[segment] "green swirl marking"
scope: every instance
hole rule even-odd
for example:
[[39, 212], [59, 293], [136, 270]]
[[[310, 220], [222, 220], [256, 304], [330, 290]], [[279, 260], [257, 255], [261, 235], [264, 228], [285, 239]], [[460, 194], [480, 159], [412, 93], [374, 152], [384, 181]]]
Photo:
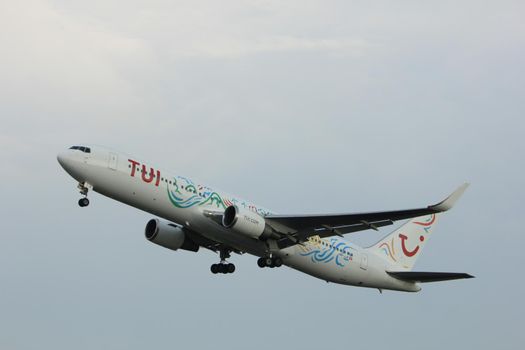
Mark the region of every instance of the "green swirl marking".
[[197, 205], [201, 203], [202, 199], [198, 196], [194, 195], [186, 199], [177, 196], [175, 191], [170, 191], [169, 187], [167, 190], [169, 199], [173, 205], [179, 208], [189, 208], [195, 205]]
[[201, 195], [197, 194], [197, 190], [193, 184], [187, 184], [184, 189], [190, 196], [186, 196], [179, 190], [179, 186], [176, 179], [174, 177], [173, 182], [173, 188], [172, 190], [168, 184], [167, 191], [170, 202], [176, 207], [179, 208], [189, 208], [195, 206], [206, 206], [204, 205], [213, 206], [220, 208], [225, 209], [226, 207], [222, 198], [218, 193], [214, 192], [208, 195]]
[[198, 205], [207, 205], [207, 204], [211, 205], [215, 205], [217, 208], [221, 208], [226, 209], [226, 205], [224, 203], [220, 195], [215, 192], [213, 192], [205, 201]]
[[185, 187], [186, 191], [196, 194], [197, 192], [197, 191], [194, 185], [190, 184], [191, 185], [188, 185]]

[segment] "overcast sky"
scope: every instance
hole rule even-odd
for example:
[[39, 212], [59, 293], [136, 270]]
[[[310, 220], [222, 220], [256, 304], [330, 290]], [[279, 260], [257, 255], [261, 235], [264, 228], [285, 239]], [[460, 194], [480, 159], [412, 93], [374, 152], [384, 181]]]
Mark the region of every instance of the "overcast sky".
[[[446, 348], [519, 349], [524, 341], [523, 229], [525, 124], [525, 6], [523, 1], [228, 1], [0, 0], [0, 160], [3, 167], [0, 189], [0, 349], [172, 349], [365, 348], [441, 349]], [[78, 208], [76, 184], [58, 165], [55, 155], [64, 148], [83, 142], [106, 145], [244, 197], [280, 213], [325, 213], [408, 208], [438, 202], [466, 180], [473, 184], [453, 210], [443, 216], [434, 237], [414, 269], [422, 271], [452, 271], [472, 273], [477, 279], [424, 285], [419, 294], [370, 290], [326, 283], [285, 267], [278, 269], [258, 269], [254, 256], [233, 256], [237, 269], [234, 275], [211, 275], [209, 265], [219, 260], [213, 252], [172, 252], [145, 241], [142, 229], [152, 216], [93, 193], [89, 208]], [[389, 230], [351, 234], [348, 238], [360, 244], [371, 244]]]

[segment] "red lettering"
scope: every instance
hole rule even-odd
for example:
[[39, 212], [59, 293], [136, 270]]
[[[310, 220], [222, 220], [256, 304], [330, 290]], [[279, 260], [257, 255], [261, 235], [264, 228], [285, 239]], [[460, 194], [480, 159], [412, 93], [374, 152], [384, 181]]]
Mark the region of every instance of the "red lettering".
[[156, 170], [150, 167], [149, 175], [148, 173], [147, 175], [146, 169], [146, 165], [142, 164], [142, 165], [138, 162], [131, 159], [127, 159], [131, 164], [131, 176], [134, 177], [136, 172], [136, 167], [141, 165], [142, 168], [141, 175], [142, 180], [147, 183], [151, 183], [156, 176], [155, 186], [159, 187], [161, 179], [161, 174], [159, 170]]
[[129, 174], [133, 177], [135, 176], [136, 166], [137, 166], [141, 163], [135, 161], [131, 159], [128, 159], [128, 160], [131, 164], [131, 174]]
[[151, 183], [152, 182], [155, 175], [155, 172], [153, 168], [150, 168], [150, 172], [148, 177], [146, 177], [146, 167], [143, 163], [142, 168], [142, 180], [147, 183]]
[[156, 181], [155, 186], [157, 186], [158, 187], [160, 183], [161, 177], [160, 171], [158, 169], [156, 172]]

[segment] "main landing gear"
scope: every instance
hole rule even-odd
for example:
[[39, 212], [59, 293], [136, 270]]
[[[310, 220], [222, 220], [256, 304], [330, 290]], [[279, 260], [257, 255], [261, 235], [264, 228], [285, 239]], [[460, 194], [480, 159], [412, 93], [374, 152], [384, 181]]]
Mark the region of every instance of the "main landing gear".
[[271, 268], [278, 267], [282, 266], [283, 262], [281, 258], [279, 257], [262, 257], [257, 260], [257, 265], [261, 268], [267, 267]]
[[79, 199], [78, 203], [80, 207], [85, 207], [89, 205], [89, 200], [87, 197], [88, 191], [93, 188], [92, 186], [85, 182], [79, 182], [78, 186], [77, 187], [79, 190], [80, 194], [84, 196], [83, 198]]
[[224, 274], [233, 273], [235, 270], [235, 265], [226, 261], [230, 256], [230, 251], [226, 250], [221, 250], [220, 253], [220, 258], [221, 260], [219, 264], [215, 264], [211, 265], [210, 269], [213, 274], [221, 273]]
[[233, 273], [235, 270], [235, 265], [231, 263], [224, 263], [222, 262], [218, 264], [213, 264], [210, 269], [213, 274], [221, 273], [224, 274]]

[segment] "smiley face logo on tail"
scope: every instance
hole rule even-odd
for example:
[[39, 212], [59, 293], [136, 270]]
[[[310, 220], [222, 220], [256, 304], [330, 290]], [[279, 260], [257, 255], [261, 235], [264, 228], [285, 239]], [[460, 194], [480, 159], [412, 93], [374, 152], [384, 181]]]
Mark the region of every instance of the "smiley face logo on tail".
[[[406, 244], [407, 239], [408, 241], [408, 237], [402, 234], [399, 234], [399, 238], [401, 239], [401, 244], [402, 250], [405, 256], [410, 257], [412, 257], [418, 253], [420, 247], [418, 245], [412, 250], [411, 251], [407, 249]], [[420, 241], [423, 242], [424, 240], [424, 236], [420, 236]]]

